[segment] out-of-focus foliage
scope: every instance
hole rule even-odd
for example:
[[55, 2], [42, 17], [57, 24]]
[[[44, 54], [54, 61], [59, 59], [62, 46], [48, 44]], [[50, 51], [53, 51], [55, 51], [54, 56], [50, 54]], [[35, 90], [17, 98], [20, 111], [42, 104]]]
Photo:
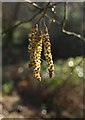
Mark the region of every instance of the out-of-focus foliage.
[[[52, 14], [52, 10], [50, 7], [47, 11], [48, 16], [52, 18], [45, 17], [47, 28], [48, 26], [49, 32], [49, 33], [52, 45], [52, 53], [54, 61], [55, 69], [55, 73], [53, 77], [49, 79], [47, 67], [47, 63], [43, 60], [42, 61], [42, 68], [41, 72], [42, 80], [41, 82], [35, 80], [34, 77], [33, 72], [33, 68], [29, 68], [28, 66], [29, 60], [29, 54], [27, 50], [28, 44], [28, 33], [30, 30], [33, 24], [36, 24], [41, 16], [41, 14], [39, 14], [36, 18], [29, 22], [24, 23], [8, 31], [3, 33], [2, 43], [3, 47], [3, 69], [2, 76], [3, 82], [2, 86], [3, 92], [3, 96], [6, 95], [4, 96], [11, 95], [7, 98], [6, 96], [3, 106], [5, 106], [4, 109], [4, 114], [8, 116], [8, 112], [9, 113], [13, 116], [12, 111], [16, 111], [15, 107], [18, 106], [17, 111], [20, 113], [20, 111], [24, 111], [24, 116], [28, 115], [27, 116], [27, 118], [36, 116], [48, 118], [58, 117], [62, 118], [63, 117], [69, 117], [71, 118], [82, 117], [83, 112], [82, 111], [84, 110], [83, 105], [83, 85], [85, 78], [84, 72], [85, 68], [83, 66], [85, 59], [85, 58], [81, 58], [84, 53], [85, 43], [80, 39], [76, 37], [67, 35], [62, 32], [61, 29], [61, 24], [55, 23], [56, 22], [51, 20], [54, 18], [60, 22], [62, 22], [62, 21], [64, 17], [64, 3], [60, 3], [55, 7], [56, 15]], [[8, 3], [4, 2], [2, 7], [3, 11], [3, 31], [7, 30], [8, 29], [17, 24], [20, 24], [20, 22], [31, 19], [39, 10], [31, 4], [29, 3], [16, 3], [18, 2], [12, 3], [13, 2]], [[78, 3], [72, 2], [74, 3], [68, 3], [67, 17], [65, 28], [66, 30], [75, 32], [82, 35], [82, 29], [84, 30], [85, 27], [82, 27], [83, 17], [83, 5], [82, 3]], [[16, 97], [18, 96], [14, 93], [17, 92], [21, 99], [19, 100], [22, 100], [21, 105], [22, 106], [17, 105], [11, 106], [10, 102], [15, 101], [17, 101], [11, 97]], [[36, 3], [41, 6], [40, 7], [44, 8], [45, 7], [47, 3]], [[26, 105], [24, 109], [22, 109], [23, 107], [22, 102]], [[43, 51], [42, 54], [42, 59], [44, 59], [43, 55]], [[33, 107], [33, 111], [29, 108], [31, 108]], [[9, 100], [10, 98], [9, 103], [8, 105], [8, 98]], [[1, 46], [1, 41], [0, 44]], [[15, 103], [18, 104], [20, 103]]]
[[7, 94], [11, 92], [12, 92], [13, 84], [13, 80], [9, 80], [11, 81], [7, 81], [4, 85], [3, 83], [3, 92], [5, 92]]
[[[78, 85], [81, 81], [82, 82], [84, 76], [83, 69], [83, 62], [82, 57], [77, 57], [74, 59], [75, 58], [70, 58], [66, 60], [61, 60], [63, 59], [58, 60], [54, 63], [55, 67], [55, 73], [53, 77], [51, 78], [49, 78], [48, 73], [47, 67], [47, 63], [46, 62], [42, 62], [42, 72], [41, 70], [42, 76], [42, 84], [47, 84], [48, 87], [49, 85], [49, 90], [52, 91], [56, 89], [58, 85], [62, 84], [63, 81], [68, 80], [68, 81], [71, 80], [72, 84]], [[33, 78], [30, 79], [34, 79], [32, 80], [36, 81], [34, 78], [33, 74], [33, 70], [28, 68], [28, 63], [23, 63], [15, 67], [11, 66], [12, 67], [5, 67], [3, 71], [3, 90], [5, 93], [9, 93], [13, 87], [13, 82], [16, 82], [15, 79], [22, 80], [27, 80], [29, 84], [29, 76]], [[14, 75], [13, 73], [14, 71]]]
[[[21, 96], [23, 103], [27, 104], [25, 108], [24, 107], [21, 103], [21, 106], [16, 104], [18, 104], [15, 100], [15, 104], [10, 106], [10, 102], [9, 104], [8, 111], [23, 111], [23, 114], [25, 114], [25, 116], [34, 118], [33, 114], [31, 117], [31, 112], [30, 110], [30, 114], [28, 110], [30, 106], [31, 108], [31, 110], [35, 107], [38, 112], [37, 114], [33, 109], [35, 116], [39, 117], [42, 116], [46, 118], [50, 118], [57, 117], [61, 118], [62, 117], [71, 117], [69, 118], [78, 117], [82, 117], [83, 111], [83, 106], [82, 108], [83, 102], [83, 92], [82, 94], [83, 88], [83, 83], [85, 79], [85, 77], [83, 71], [83, 63], [85, 60], [81, 57], [77, 57], [74, 59], [75, 58], [70, 58], [66, 60], [61, 60], [63, 59], [56, 60], [54, 64], [55, 66], [55, 75], [51, 78], [49, 78], [48, 73], [47, 66], [46, 62], [42, 62], [42, 69], [41, 73], [42, 77], [42, 81], [40, 82], [34, 79], [33, 70], [33, 68], [28, 69], [28, 62], [25, 62], [21, 64], [13, 66], [8, 66], [4, 67], [3, 72], [3, 95], [12, 95], [13, 97], [13, 91], [17, 91], [17, 93]], [[12, 112], [10, 115], [12, 116]], [[16, 95], [15, 93], [14, 97]], [[11, 102], [11, 97], [10, 100]], [[53, 114], [50, 113], [52, 112]], [[16, 113], [15, 116], [17, 115]], [[26, 108], [26, 112], [25, 110]]]

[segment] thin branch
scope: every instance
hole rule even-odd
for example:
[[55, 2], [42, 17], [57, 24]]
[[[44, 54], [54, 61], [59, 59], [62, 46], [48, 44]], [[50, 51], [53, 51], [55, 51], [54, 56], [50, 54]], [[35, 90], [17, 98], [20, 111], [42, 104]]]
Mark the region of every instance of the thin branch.
[[49, 1], [48, 3], [45, 8], [44, 7], [43, 13], [39, 20], [40, 21], [45, 15], [47, 11], [48, 7], [50, 3]]
[[37, 13], [31, 18], [27, 20], [23, 21], [20, 22], [8, 29], [2, 32], [2, 36], [4, 33], [7, 33], [11, 31], [13, 29], [23, 24], [24, 23], [30, 22], [31, 21], [35, 18], [41, 13], [43, 12], [42, 16], [40, 17], [39, 21], [43, 18], [46, 13], [47, 10], [50, 3], [49, 1], [45, 8], [41, 9], [39, 9], [41, 10]]
[[[32, 2], [26, 2], [29, 3], [35, 7], [36, 8], [40, 10], [44, 9], [37, 4], [38, 3]], [[50, 2], [49, 6], [48, 7], [48, 8], [52, 8], [52, 7], [57, 5], [62, 3], [60, 2], [54, 3], [54, 4]]]
[[44, 62], [46, 64], [48, 63], [44, 60], [45, 59], [40, 58], [42, 62]]
[[67, 18], [67, 8], [68, 2], [65, 2], [64, 7], [64, 18], [62, 22], [62, 32], [68, 35], [72, 35], [84, 41], [85, 43], [85, 38], [79, 34], [65, 30], [65, 25]]
[[[58, 2], [53, 4], [52, 2], [48, 2], [47, 6], [45, 7], [46, 9], [43, 14], [41, 18], [40, 19], [43, 17], [47, 10], [47, 8], [52, 8], [52, 7], [57, 5], [62, 3], [60, 2]], [[33, 2], [32, 3], [31, 1], [26, 3], [30, 3], [32, 5], [34, 5], [32, 6], [40, 10], [43, 10], [45, 8], [40, 7], [37, 3]]]
[[20, 22], [6, 30], [2, 32], [2, 34], [10, 32], [11, 30], [23, 24], [24, 23], [30, 22], [31, 21], [39, 15], [42, 11], [41, 9], [38, 13], [37, 13], [31, 18], [27, 20], [23, 21]]
[[50, 2], [49, 8], [53, 8], [51, 7], [61, 4], [63, 2], [57, 2], [56, 4], [56, 1], [53, 5], [53, 3], [51, 4]]
[[38, 3], [30, 2], [26, 2], [29, 3], [32, 5], [34, 5], [32, 6], [40, 10], [42, 10], [44, 9], [37, 4]]
[[47, 14], [45, 15], [49, 20], [53, 21], [54, 19], [56, 23], [60, 25], [61, 25], [61, 22], [56, 19], [52, 18]]

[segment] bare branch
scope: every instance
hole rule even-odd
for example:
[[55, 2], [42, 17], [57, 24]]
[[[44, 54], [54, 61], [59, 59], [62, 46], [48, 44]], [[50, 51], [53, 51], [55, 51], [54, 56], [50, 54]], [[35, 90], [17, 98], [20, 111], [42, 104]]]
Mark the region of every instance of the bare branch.
[[53, 8], [51, 7], [61, 4], [63, 2], [57, 2], [56, 4], [56, 1], [53, 5], [53, 3], [50, 3], [49, 8]]
[[56, 23], [60, 25], [61, 25], [61, 22], [56, 19], [52, 18], [47, 14], [45, 15], [49, 20], [53, 21], [54, 19]]
[[38, 3], [30, 2], [26, 2], [29, 3], [35, 7], [36, 8], [40, 10], [42, 10], [44, 9], [37, 4]]
[[[37, 4], [38, 3], [33, 2], [26, 2], [32, 4], [34, 7], [40, 10], [44, 9]], [[52, 8], [52, 7], [57, 5], [62, 3], [60, 2], [54, 3], [54, 4], [50, 2], [49, 6], [48, 7], [48, 8]]]
[[[45, 8], [42, 8], [35, 3], [28, 2], [30, 3], [35, 7], [40, 10], [39, 11], [39, 12], [35, 14], [32, 18], [24, 21], [22, 21], [8, 29], [2, 32], [2, 34], [9, 32], [11, 31], [9, 30], [11, 30], [23, 24], [23, 23], [30, 22], [31, 21], [41, 13], [43, 12], [42, 16], [40, 17], [39, 21], [46, 15], [48, 18], [53, 20], [53, 18], [49, 17], [46, 13], [48, 8], [51, 8], [55, 5], [57, 5], [61, 3], [62, 2], [52, 4], [51, 5], [49, 1]], [[54, 19], [56, 23], [62, 25], [62, 29], [61, 27], [62, 32], [68, 35], [72, 35], [84, 41], [85, 41], [85, 38], [79, 34], [65, 30], [65, 23], [67, 19], [67, 4], [69, 3], [65, 2], [64, 7], [64, 18], [61, 24], [61, 22], [60, 22], [56, 19]]]
[[62, 22], [62, 32], [68, 35], [72, 35], [84, 41], [85, 43], [85, 38], [79, 34], [65, 30], [65, 23], [67, 19], [67, 7], [68, 3], [66, 2], [65, 1], [64, 8], [64, 18]]
[[48, 3], [45, 8], [44, 7], [43, 13], [39, 20], [40, 21], [45, 15], [47, 11], [48, 7], [50, 3], [49, 1]]
[[43, 11], [41, 10], [37, 13], [31, 18], [27, 20], [23, 21], [20, 22], [8, 29], [2, 32], [2, 34], [10, 32], [11, 30], [23, 24], [24, 23], [26, 23], [32, 21], [35, 17], [36, 19], [37, 15], [38, 15]]
[[50, 3], [50, 1], [46, 6], [45, 8], [39, 10], [39, 12], [37, 13], [31, 18], [27, 20], [23, 21], [20, 22], [8, 29], [2, 32], [2, 34], [10, 32], [11, 30], [23, 24], [24, 23], [30, 22], [31, 21], [35, 18], [41, 13], [43, 12], [42, 16], [40, 17], [39, 22], [45, 15], [47, 10]]
[[45, 63], [47, 66], [47, 62], [43, 59], [41, 57], [41, 61]]

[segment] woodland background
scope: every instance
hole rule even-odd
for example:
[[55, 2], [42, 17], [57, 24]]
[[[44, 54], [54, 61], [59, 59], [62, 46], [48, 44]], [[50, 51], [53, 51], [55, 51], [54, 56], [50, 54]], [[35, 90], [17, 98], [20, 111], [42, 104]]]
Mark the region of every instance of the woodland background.
[[[35, 118], [39, 119], [48, 118], [83, 118], [84, 114], [85, 107], [84, 102], [84, 93], [83, 95], [84, 87], [84, 80], [85, 78], [84, 71], [85, 39], [83, 38], [85, 34], [84, 12], [84, 3], [68, 3], [68, 5], [65, 3], [49, 3], [43, 2], [45, 3], [26, 3], [11, 2], [7, 3], [2, 3], [2, 14], [3, 12], [2, 21], [3, 35], [2, 44], [2, 57], [3, 63], [2, 61], [3, 66], [2, 77], [3, 100], [0, 102], [3, 107], [3, 116], [6, 118]], [[55, 76], [50, 79], [48, 75], [47, 69], [47, 65], [44, 56], [42, 51], [42, 82], [35, 81], [33, 73], [33, 69], [28, 68], [29, 58], [29, 53], [27, 52], [28, 42], [28, 34], [33, 24], [36, 24], [40, 18], [45, 16], [46, 25], [48, 26], [50, 38], [51, 38], [52, 49], [52, 53], [55, 67]], [[63, 31], [64, 23], [66, 24], [64, 29], [73, 33], [72, 35], [68, 35], [68, 32], [64, 33]], [[56, 9], [52, 12], [53, 7]], [[67, 20], [66, 17], [66, 12], [67, 14]]]

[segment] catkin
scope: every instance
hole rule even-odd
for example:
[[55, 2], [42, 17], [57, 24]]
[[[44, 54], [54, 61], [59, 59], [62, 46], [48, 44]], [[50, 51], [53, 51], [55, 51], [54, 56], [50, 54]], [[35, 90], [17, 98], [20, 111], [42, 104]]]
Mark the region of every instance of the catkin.
[[44, 54], [48, 65], [49, 77], [51, 78], [54, 73], [54, 67], [52, 57], [51, 50], [51, 46], [50, 39], [47, 27], [46, 28], [43, 34], [43, 40], [44, 50]]
[[38, 25], [36, 23], [36, 26], [33, 26], [32, 29], [28, 35], [29, 40], [28, 51], [30, 55], [30, 60], [29, 67], [32, 67], [34, 63], [34, 56], [35, 44], [35, 40], [37, 36], [38, 29]]
[[41, 81], [41, 77], [40, 73], [41, 67], [41, 55], [42, 47], [42, 43], [43, 41], [44, 49], [44, 53], [48, 66], [48, 68], [50, 79], [54, 73], [54, 67], [52, 57], [51, 50], [51, 46], [50, 39], [47, 27], [46, 27], [45, 31], [40, 31], [38, 30], [38, 26], [37, 24], [33, 27], [32, 28], [32, 29], [28, 35], [29, 36], [29, 40], [28, 51], [30, 55], [30, 60], [29, 67], [32, 67], [33, 65], [34, 69], [34, 73], [35, 79]]
[[35, 45], [34, 58], [34, 75], [37, 80], [41, 81], [40, 71], [41, 65], [41, 59], [40, 61], [41, 57], [42, 45], [42, 34], [40, 30], [38, 33], [38, 36], [36, 40], [35, 41]]

